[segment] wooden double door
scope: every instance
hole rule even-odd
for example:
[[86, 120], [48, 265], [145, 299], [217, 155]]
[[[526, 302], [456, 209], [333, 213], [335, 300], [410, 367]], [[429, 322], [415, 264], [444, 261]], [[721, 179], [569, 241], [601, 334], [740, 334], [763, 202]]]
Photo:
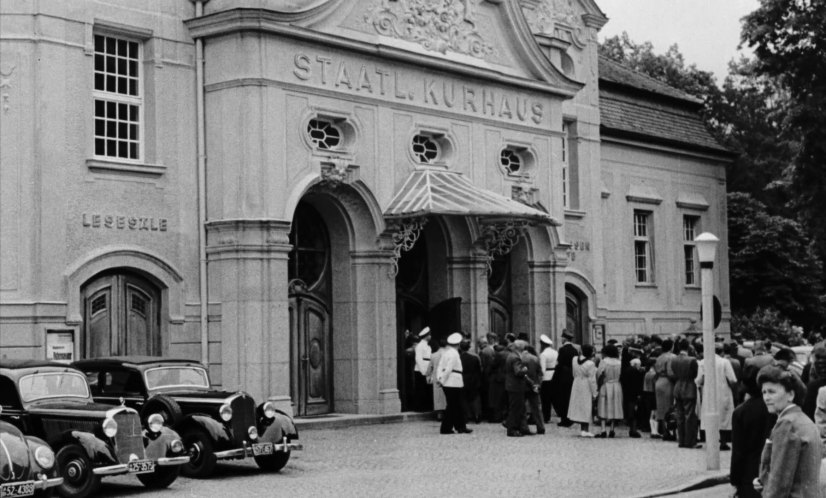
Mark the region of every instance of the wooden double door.
[[160, 317], [161, 301], [161, 294], [158, 288], [146, 279], [134, 274], [124, 273], [115, 273], [97, 277], [83, 288], [82, 292], [84, 304], [84, 330], [80, 348], [80, 356], [87, 358], [115, 355], [161, 355]]

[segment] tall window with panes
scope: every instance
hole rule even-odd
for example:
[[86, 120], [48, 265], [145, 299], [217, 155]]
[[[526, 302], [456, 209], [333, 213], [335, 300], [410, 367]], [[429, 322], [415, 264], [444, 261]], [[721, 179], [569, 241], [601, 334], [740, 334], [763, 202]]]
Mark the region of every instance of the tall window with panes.
[[569, 156], [570, 156], [569, 145], [569, 136], [570, 128], [569, 123], [564, 122], [562, 126], [561, 154], [562, 170], [562, 190], [563, 206], [566, 210], [570, 208], [570, 194], [571, 196], [570, 183]]
[[141, 123], [143, 102], [140, 65], [142, 45], [138, 42], [108, 35], [96, 34], [94, 38], [94, 117], [95, 131], [94, 148], [96, 157], [113, 160], [142, 161]]
[[699, 217], [686, 215], [683, 218], [683, 247], [685, 278], [685, 285], [690, 286], [694, 286], [698, 285], [697, 278], [697, 272], [696, 255], [694, 239], [696, 236], [696, 232], [698, 227]]
[[652, 251], [651, 228], [651, 213], [644, 211], [634, 211], [634, 262], [636, 283], [653, 283], [653, 264]]

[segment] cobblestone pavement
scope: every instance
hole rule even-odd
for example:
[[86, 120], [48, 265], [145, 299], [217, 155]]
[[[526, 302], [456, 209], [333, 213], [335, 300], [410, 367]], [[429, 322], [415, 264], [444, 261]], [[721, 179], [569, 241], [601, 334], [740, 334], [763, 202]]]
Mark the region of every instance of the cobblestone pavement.
[[[580, 439], [578, 430], [549, 426], [547, 434], [520, 438], [508, 438], [499, 424], [472, 425], [473, 435], [441, 435], [436, 421], [411, 422], [332, 429], [313, 429], [300, 432], [305, 451], [294, 453], [286, 468], [275, 474], [260, 473], [252, 460], [219, 465], [214, 478], [207, 480], [178, 479], [169, 489], [161, 492], [147, 492], [133, 476], [105, 479], [100, 496], [188, 496], [192, 497], [289, 496], [334, 496], [419, 497], [428, 495], [490, 497], [540, 492], [542, 496], [566, 497], [631, 496], [676, 486], [706, 474], [704, 450], [679, 449], [675, 444], [644, 438], [631, 440], [623, 427], [615, 439]], [[728, 468], [729, 452], [723, 452], [723, 467]]]

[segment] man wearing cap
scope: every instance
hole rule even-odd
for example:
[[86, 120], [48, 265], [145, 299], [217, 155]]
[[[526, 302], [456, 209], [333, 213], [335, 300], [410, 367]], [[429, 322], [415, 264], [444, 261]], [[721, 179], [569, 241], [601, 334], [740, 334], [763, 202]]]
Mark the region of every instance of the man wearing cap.
[[446, 400], [446, 406], [440, 429], [440, 434], [452, 434], [455, 427], [457, 433], [469, 433], [473, 431], [467, 428], [464, 414], [462, 401], [463, 375], [462, 364], [458, 348], [463, 338], [461, 333], [456, 332], [447, 337], [447, 345], [439, 361], [436, 378], [439, 386], [443, 389]]
[[574, 424], [567, 416], [573, 383], [572, 360], [579, 355], [578, 347], [571, 342], [573, 339], [573, 335], [564, 329], [562, 333], [562, 340], [563, 344], [558, 351], [557, 366], [551, 381], [551, 388], [553, 395], [552, 401], [554, 409], [561, 418], [561, 420], [557, 425], [561, 427], [569, 427]]
[[558, 353], [553, 347], [553, 342], [547, 335], [543, 334], [540, 336], [541, 352], [539, 356], [540, 364], [542, 371], [542, 381], [540, 389], [540, 396], [543, 414], [543, 419], [545, 423], [549, 423], [551, 418], [551, 406], [552, 394], [551, 383], [557, 363]]
[[526, 412], [525, 401], [525, 393], [528, 388], [525, 379], [527, 369], [521, 357], [527, 343], [517, 340], [507, 347], [508, 354], [505, 366], [505, 389], [508, 395], [508, 410], [506, 426], [508, 437], [520, 437], [524, 435], [522, 430], [525, 423]]
[[430, 361], [431, 353], [431, 348], [429, 343], [430, 337], [430, 327], [424, 327], [418, 334], [419, 341], [415, 348], [414, 384], [415, 388], [415, 411], [428, 411], [432, 409], [432, 387], [427, 381], [426, 375]]

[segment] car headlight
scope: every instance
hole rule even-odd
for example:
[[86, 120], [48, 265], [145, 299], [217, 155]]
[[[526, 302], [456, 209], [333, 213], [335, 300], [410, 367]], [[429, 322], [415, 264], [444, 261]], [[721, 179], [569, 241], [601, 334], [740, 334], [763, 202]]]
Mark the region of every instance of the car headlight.
[[164, 420], [163, 416], [158, 413], [152, 413], [148, 418], [147, 424], [150, 431], [154, 433], [158, 433], [161, 431], [164, 424]]
[[54, 466], [55, 460], [55, 455], [53, 451], [48, 447], [44, 446], [38, 446], [35, 451], [35, 458], [40, 467], [46, 470], [50, 469]]
[[276, 411], [274, 405], [270, 402], [266, 402], [263, 407], [263, 412], [266, 417], [271, 419], [275, 417]]
[[258, 439], [259, 435], [256, 427], [252, 426], [250, 426], [248, 430], [249, 439], [254, 440]]
[[220, 416], [223, 421], [228, 422], [232, 419], [233, 412], [231, 407], [227, 404], [225, 404], [220, 407], [219, 412]]
[[173, 439], [170, 444], [170, 448], [173, 453], [179, 453], [183, 452], [184, 449], [182, 441], [179, 439]]
[[104, 434], [110, 438], [114, 437], [117, 433], [118, 427], [117, 423], [114, 419], [110, 418], [106, 418], [102, 425]]

